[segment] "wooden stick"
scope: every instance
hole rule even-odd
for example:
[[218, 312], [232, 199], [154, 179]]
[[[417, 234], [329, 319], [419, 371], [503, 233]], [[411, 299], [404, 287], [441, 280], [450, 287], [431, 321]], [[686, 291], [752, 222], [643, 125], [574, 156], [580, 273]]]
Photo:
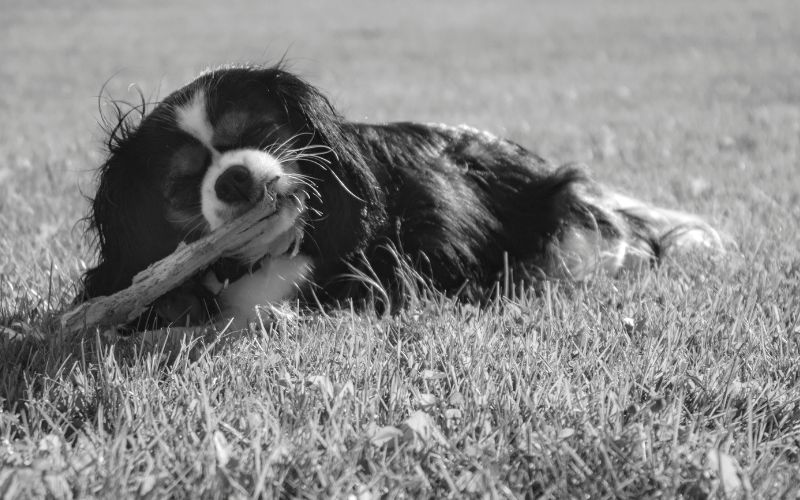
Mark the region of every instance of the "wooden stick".
[[267, 196], [264, 202], [232, 222], [221, 227], [202, 238], [190, 244], [181, 243], [173, 253], [137, 274], [129, 287], [111, 295], [91, 299], [59, 317], [64, 334], [76, 333], [87, 328], [110, 327], [126, 323], [136, 318], [154, 301], [209, 266], [214, 262], [257, 238], [270, 241], [280, 235], [285, 228], [279, 228], [277, 222], [280, 214], [288, 210], [300, 210], [293, 197], [282, 198], [279, 204], [273, 196]]

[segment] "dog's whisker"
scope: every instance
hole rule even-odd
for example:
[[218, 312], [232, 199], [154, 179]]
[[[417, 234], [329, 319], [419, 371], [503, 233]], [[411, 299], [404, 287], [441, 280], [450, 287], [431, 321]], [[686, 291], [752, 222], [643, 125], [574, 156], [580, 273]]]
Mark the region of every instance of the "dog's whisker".
[[284, 164], [294, 162], [304, 161], [313, 164], [322, 169], [325, 170], [329, 169], [331, 162], [326, 158], [315, 155], [299, 154], [301, 155], [283, 155], [276, 158], [279, 163]]
[[286, 157], [293, 160], [313, 158], [322, 162], [329, 165], [331, 162], [330, 160], [324, 157], [317, 154], [300, 153], [298, 154], [292, 154]]
[[[332, 163], [328, 158], [315, 154], [299, 153], [301, 154], [295, 154], [287, 155], [280, 157], [287, 161], [296, 161], [303, 160], [316, 162], [316, 164], [324, 169]], [[326, 165], [324, 167], [321, 165]]]
[[309, 186], [314, 186], [314, 181], [311, 177], [291, 173], [287, 173], [283, 176], [298, 183]]
[[286, 177], [300, 185], [308, 187], [311, 191], [317, 198], [321, 198], [321, 195], [317, 189], [316, 184], [312, 181], [297, 176], [293, 174], [286, 174]]
[[306, 132], [302, 132], [293, 135], [284, 140], [283, 142], [274, 144], [273, 146], [275, 150], [279, 152], [286, 149], [287, 145], [296, 139], [304, 135], [309, 134]]
[[298, 160], [310, 158], [314, 158], [326, 164], [331, 164], [331, 160], [322, 155], [322, 153], [312, 153], [300, 151], [287, 151], [281, 154], [281, 158], [288, 160]]
[[[332, 149], [326, 146], [320, 145], [314, 145], [310, 143], [314, 134], [307, 132], [304, 132], [293, 135], [281, 143], [273, 146], [275, 151], [279, 156], [284, 157], [287, 155], [291, 156], [297, 153], [305, 151], [312, 151], [316, 150], [320, 151], [320, 154], [332, 151]], [[295, 141], [304, 136], [308, 136], [308, 142], [304, 145], [297, 147], [291, 147]]]
[[[262, 139], [257, 147], [257, 149], [264, 149], [267, 143], [273, 136], [276, 133], [280, 130], [280, 127], [274, 127], [269, 131], [263, 139]], [[268, 153], [272, 154], [272, 151], [270, 149], [266, 149]]]
[[306, 162], [315, 165], [323, 170], [329, 170], [329, 166], [327, 164], [321, 163], [317, 160], [319, 159], [313, 158], [315, 159], [306, 159]]
[[333, 150], [331, 147], [322, 145], [308, 145], [299, 147], [285, 150], [288, 152], [297, 152], [314, 151], [319, 150], [323, 153], [333, 152]]

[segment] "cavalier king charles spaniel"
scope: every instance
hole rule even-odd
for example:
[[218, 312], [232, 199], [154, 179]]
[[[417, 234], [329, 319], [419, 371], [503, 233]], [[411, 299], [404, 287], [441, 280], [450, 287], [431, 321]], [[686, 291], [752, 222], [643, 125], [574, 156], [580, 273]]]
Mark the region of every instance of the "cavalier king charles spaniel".
[[167, 97], [148, 113], [135, 106], [142, 119], [134, 123], [119, 105], [108, 138], [109, 156], [99, 171], [99, 184], [88, 219], [97, 237], [99, 261], [83, 278], [83, 299], [110, 294], [129, 286], [134, 275], [173, 252], [181, 242], [191, 242], [225, 224], [273, 194], [295, 204], [297, 210], [280, 211], [281, 236], [270, 241], [253, 241], [155, 303], [154, 314], [162, 323], [200, 324], [210, 319], [235, 318], [239, 327], [256, 317], [256, 308], [293, 300], [312, 306], [370, 300], [391, 308], [403, 303], [409, 270], [439, 292], [473, 297], [492, 288], [504, 274], [515, 271], [515, 279], [584, 279], [599, 270], [611, 273], [659, 260], [668, 248], [698, 243], [719, 246], [718, 233], [695, 216], [651, 206], [612, 191], [589, 179], [581, 168], [569, 165], [555, 168], [521, 145], [469, 127], [407, 122], [380, 124], [355, 123], [345, 120], [316, 88], [280, 67], [236, 67], [209, 71]]

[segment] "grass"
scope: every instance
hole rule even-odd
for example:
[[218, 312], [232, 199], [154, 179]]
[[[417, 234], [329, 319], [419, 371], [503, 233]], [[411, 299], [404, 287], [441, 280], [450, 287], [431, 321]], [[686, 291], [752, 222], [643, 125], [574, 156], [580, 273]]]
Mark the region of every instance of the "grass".
[[[303, 8], [284, 2], [250, 5], [234, 0], [225, 3], [153, 2], [147, 6], [40, 3], [4, 7], [0, 25], [0, 326], [24, 335], [0, 340], [0, 494], [55, 497], [414, 497], [418, 496], [673, 497], [796, 497], [799, 483], [800, 379], [800, 180], [800, 54], [800, 9], [791, 1], [638, 2], [617, 0], [495, 4], [468, 2], [382, 4], [350, 1]], [[392, 318], [341, 311], [329, 316], [313, 315], [229, 342], [162, 352], [133, 342], [111, 345], [91, 332], [77, 338], [62, 338], [50, 321], [71, 302], [79, 275], [95, 258], [79, 223], [94, 185], [92, 171], [102, 160], [95, 96], [106, 79], [110, 94], [123, 98], [134, 81], [149, 95], [165, 95], [209, 64], [278, 59], [286, 50], [295, 69], [325, 90], [348, 117], [375, 121], [401, 119], [473, 124], [509, 137], [556, 160], [589, 162], [597, 177], [655, 203], [703, 214], [737, 244], [724, 257], [682, 256], [651, 272], [575, 285], [550, 282], [540, 294], [525, 289], [481, 309], [429, 295]]]

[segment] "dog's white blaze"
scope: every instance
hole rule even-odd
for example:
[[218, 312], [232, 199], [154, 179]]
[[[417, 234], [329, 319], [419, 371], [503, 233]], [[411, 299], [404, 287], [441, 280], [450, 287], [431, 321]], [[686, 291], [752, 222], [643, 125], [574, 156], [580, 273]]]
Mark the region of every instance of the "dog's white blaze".
[[176, 122], [180, 128], [197, 139], [212, 150], [213, 129], [207, 116], [205, 91], [201, 90], [196, 92], [190, 101], [176, 109]]

